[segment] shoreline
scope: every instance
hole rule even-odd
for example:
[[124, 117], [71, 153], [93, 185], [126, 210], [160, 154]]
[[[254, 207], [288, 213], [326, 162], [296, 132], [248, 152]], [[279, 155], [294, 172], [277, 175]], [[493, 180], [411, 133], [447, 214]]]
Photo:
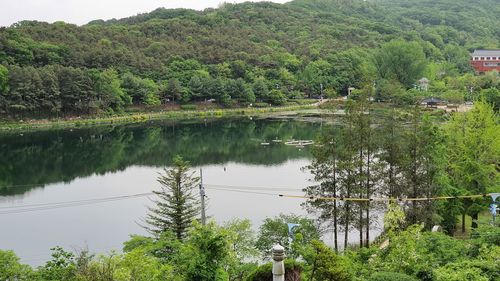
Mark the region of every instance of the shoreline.
[[302, 110], [318, 109], [318, 106], [314, 104], [308, 105], [300, 105], [264, 108], [245, 108], [223, 109], [197, 110], [179, 110], [126, 114], [107, 117], [95, 117], [65, 120], [66, 119], [40, 120], [31, 120], [27, 122], [14, 121], [10, 122], [4, 122], [0, 121], [0, 132], [24, 131], [48, 129], [69, 128], [77, 128], [98, 126], [118, 124], [126, 124], [141, 123], [156, 120], [192, 120], [210, 118], [217, 118], [245, 116], [260, 116], [272, 113], [278, 113]]

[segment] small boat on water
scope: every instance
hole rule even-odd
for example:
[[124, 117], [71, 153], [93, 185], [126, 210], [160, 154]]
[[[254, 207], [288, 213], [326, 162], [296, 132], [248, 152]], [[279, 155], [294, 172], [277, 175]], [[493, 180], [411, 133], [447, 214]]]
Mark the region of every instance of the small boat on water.
[[303, 147], [309, 145], [313, 145], [314, 143], [314, 141], [310, 140], [291, 140], [286, 142], [285, 141], [285, 145], [295, 146], [299, 147]]
[[274, 139], [273, 141], [272, 139], [272, 142], [277, 143], [282, 143], [282, 140], [278, 139]]
[[271, 144], [267, 142], [262, 142], [261, 145], [264, 146], [268, 146]]

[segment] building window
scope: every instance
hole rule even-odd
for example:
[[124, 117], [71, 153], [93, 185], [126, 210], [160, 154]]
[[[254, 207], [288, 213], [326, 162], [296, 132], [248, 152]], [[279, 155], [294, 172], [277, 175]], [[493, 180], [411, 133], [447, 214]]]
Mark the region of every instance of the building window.
[[486, 60], [491, 60], [491, 57], [486, 57]]
[[484, 60], [485, 58], [486, 57], [481, 57], [481, 60]]

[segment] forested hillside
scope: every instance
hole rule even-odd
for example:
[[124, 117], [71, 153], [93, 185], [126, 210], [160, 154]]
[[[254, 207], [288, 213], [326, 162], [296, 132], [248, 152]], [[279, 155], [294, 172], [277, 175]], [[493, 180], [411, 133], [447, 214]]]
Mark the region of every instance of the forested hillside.
[[349, 86], [362, 87], [364, 83], [380, 78], [372, 58], [380, 46], [393, 40], [411, 41], [413, 47], [423, 51], [427, 72], [436, 73], [436, 67], [446, 70], [445, 76], [456, 76], [470, 71], [468, 64], [469, 52], [476, 48], [500, 48], [500, 6], [497, 0], [378, 0], [372, 1], [350, 0], [297, 0], [285, 4], [261, 3], [225, 4], [219, 8], [202, 11], [179, 9], [161, 9], [124, 19], [105, 21], [97, 20], [81, 26], [59, 22], [51, 24], [41, 22], [25, 21], [0, 30], [0, 114], [15, 116], [29, 115], [46, 116], [85, 114], [120, 111], [129, 104], [157, 105], [174, 101], [183, 103], [213, 99], [226, 106], [259, 102], [283, 104], [291, 99], [305, 96], [345, 94]]

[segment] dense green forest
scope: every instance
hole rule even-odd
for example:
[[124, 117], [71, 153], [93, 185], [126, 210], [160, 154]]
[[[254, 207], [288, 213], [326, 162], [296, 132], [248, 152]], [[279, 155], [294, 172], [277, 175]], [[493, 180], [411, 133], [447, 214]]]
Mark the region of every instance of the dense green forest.
[[[225, 4], [218, 8], [199, 11], [180, 9], [161, 9], [124, 19], [105, 21], [97, 20], [81, 26], [59, 22], [51, 24], [26, 20], [0, 30], [0, 112], [2, 116], [21, 117], [25, 116], [46, 117], [120, 112], [129, 105], [152, 105], [214, 101], [224, 106], [246, 106], [253, 103], [284, 104], [305, 96], [311, 97], [345, 95], [349, 87], [361, 88], [368, 84], [375, 84], [381, 101], [391, 99], [395, 92], [403, 93], [424, 75], [430, 79], [434, 96], [451, 89], [449, 96], [459, 100], [472, 99], [467, 93], [479, 94], [482, 88], [498, 87], [498, 79], [493, 83], [474, 77], [468, 64], [469, 52], [476, 48], [499, 48], [500, 33], [499, 6], [496, 0], [469, 1], [465, 0], [378, 0], [374, 1], [348, 0], [296, 0], [285, 4], [261, 3]], [[388, 49], [396, 58], [399, 51], [407, 61], [384, 63], [383, 55]], [[417, 63], [408, 77], [398, 77], [397, 67], [406, 67], [413, 61]], [[497, 91], [488, 95], [499, 96]]]

